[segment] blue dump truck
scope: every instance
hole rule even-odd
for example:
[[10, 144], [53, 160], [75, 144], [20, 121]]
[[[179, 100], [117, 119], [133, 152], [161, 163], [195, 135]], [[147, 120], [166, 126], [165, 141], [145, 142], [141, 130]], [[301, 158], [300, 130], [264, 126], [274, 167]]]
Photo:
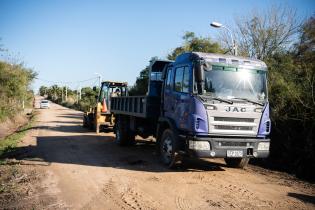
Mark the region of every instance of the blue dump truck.
[[157, 149], [163, 163], [168, 167], [173, 167], [185, 155], [206, 158], [223, 158], [228, 166], [242, 168], [246, 166], [250, 158], [266, 158], [269, 154], [270, 141], [269, 136], [271, 127], [267, 89], [267, 67], [265, 63], [259, 60], [235, 56], [195, 52], [180, 54], [175, 61], [153, 59], [150, 61], [148, 91], [146, 96], [123, 96], [113, 98], [111, 102], [111, 110], [115, 115], [115, 126], [116, 142], [120, 145], [134, 145], [136, 135], [146, 138], [153, 135], [156, 139]]

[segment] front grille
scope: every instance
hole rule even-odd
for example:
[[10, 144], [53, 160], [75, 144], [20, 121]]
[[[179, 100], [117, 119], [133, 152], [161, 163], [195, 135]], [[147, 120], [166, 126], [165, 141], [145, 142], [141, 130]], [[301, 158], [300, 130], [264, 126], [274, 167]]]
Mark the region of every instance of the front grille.
[[251, 126], [237, 126], [221, 125], [215, 125], [214, 128], [220, 130], [237, 130], [248, 131], [253, 129], [253, 127]]
[[214, 121], [233, 122], [254, 122], [254, 119], [252, 118], [239, 118], [223, 117], [214, 117]]
[[252, 146], [252, 143], [248, 142], [231, 142], [221, 141], [223, 142], [218, 142], [219, 147], [220, 146], [229, 147], [241, 147]]

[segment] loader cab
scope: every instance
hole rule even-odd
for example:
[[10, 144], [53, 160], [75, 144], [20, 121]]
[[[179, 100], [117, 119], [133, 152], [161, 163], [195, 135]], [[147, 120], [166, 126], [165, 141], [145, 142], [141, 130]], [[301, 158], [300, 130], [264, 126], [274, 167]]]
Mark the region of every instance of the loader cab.
[[98, 98], [98, 102], [102, 104], [103, 107], [106, 106], [106, 110], [105, 108], [102, 109], [104, 113], [105, 112], [109, 112], [110, 105], [110, 101], [111, 97], [123, 96], [127, 96], [128, 94], [127, 84], [126, 82], [122, 82], [104, 81], [106, 82], [102, 82], [102, 87], [101, 85], [100, 93]]

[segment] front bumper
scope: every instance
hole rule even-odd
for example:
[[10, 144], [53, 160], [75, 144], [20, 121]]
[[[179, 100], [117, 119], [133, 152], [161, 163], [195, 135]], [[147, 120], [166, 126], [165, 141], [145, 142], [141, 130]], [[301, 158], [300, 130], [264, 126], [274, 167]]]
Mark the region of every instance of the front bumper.
[[[258, 151], [258, 144], [264, 142], [270, 145], [270, 139], [251, 138], [231, 137], [209, 137], [207, 136], [203, 137], [199, 137], [193, 136], [189, 137], [185, 136], [186, 137], [181, 136], [185, 142], [185, 149], [188, 154], [192, 156], [199, 157], [223, 158], [227, 158], [228, 151], [242, 151], [242, 156], [237, 156], [240, 158], [246, 158], [244, 157], [253, 158], [265, 158], [269, 156], [269, 146], [263, 150], [259, 149]], [[195, 148], [196, 142], [200, 142], [200, 141], [209, 143], [209, 147], [205, 149], [203, 148]]]
[[40, 108], [43, 109], [47, 108], [48, 110], [49, 106], [50, 105], [40, 105]]

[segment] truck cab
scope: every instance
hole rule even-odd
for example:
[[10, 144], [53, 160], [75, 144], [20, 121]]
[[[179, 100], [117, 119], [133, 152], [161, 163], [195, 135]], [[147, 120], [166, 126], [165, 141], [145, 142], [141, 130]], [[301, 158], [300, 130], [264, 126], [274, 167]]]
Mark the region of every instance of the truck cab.
[[[267, 72], [267, 67], [264, 62], [258, 60], [227, 55], [191, 52], [193, 53], [185, 53], [177, 57], [175, 61], [166, 69], [163, 96], [164, 100], [162, 114], [160, 121], [168, 121], [172, 122], [174, 128], [172, 130], [176, 129], [179, 140], [179, 150], [186, 151], [192, 155], [200, 157], [217, 157], [224, 158], [228, 164], [233, 166], [244, 167], [250, 158], [264, 158], [268, 156], [270, 139], [268, 137], [270, 130], [269, 105], [268, 100], [266, 76]], [[167, 151], [171, 151], [169, 154], [165, 154], [166, 158], [172, 158], [172, 149], [167, 147], [171, 143], [163, 141], [163, 133], [160, 132], [161, 142], [161, 153]]]

